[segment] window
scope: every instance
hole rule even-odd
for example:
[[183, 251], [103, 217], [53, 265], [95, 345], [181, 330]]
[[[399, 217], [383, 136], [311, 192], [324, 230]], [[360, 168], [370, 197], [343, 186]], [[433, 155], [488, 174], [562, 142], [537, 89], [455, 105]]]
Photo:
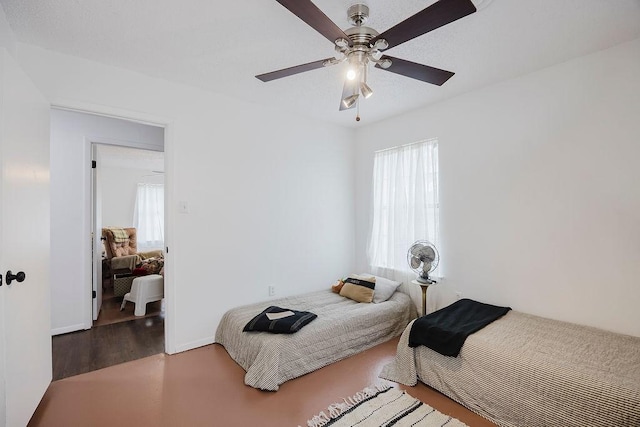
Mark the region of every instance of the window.
[[139, 183], [137, 187], [137, 194], [134, 212], [134, 226], [137, 230], [137, 242], [138, 250], [158, 249], [164, 247], [164, 184], [158, 184]]
[[404, 271], [409, 269], [407, 262], [407, 252], [412, 243], [418, 240], [429, 240], [439, 248], [438, 158], [438, 141], [432, 139], [376, 152], [374, 159], [373, 184], [373, 218], [368, 250], [369, 263], [374, 268]]

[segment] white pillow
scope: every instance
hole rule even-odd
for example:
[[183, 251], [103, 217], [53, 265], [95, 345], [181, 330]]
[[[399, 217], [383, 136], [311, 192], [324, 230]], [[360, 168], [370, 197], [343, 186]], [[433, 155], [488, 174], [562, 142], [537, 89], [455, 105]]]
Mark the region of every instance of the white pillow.
[[375, 276], [368, 274], [361, 274], [361, 276], [371, 276], [375, 277], [375, 288], [374, 292], [373, 303], [380, 303], [388, 300], [393, 294], [401, 284], [401, 282], [394, 281], [383, 277]]

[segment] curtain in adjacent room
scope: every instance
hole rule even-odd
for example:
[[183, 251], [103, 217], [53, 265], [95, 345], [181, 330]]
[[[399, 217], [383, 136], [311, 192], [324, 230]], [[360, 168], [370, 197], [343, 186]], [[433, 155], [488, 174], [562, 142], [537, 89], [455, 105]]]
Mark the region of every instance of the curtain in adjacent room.
[[152, 249], [160, 249], [164, 247], [164, 184], [159, 184], [139, 183], [137, 187], [137, 194], [134, 212], [134, 219], [133, 223], [137, 230], [137, 239], [138, 251]]
[[[406, 283], [406, 279], [415, 279], [415, 274], [411, 273], [407, 261], [407, 251], [416, 240], [428, 240], [440, 248], [439, 229], [438, 173], [438, 140], [428, 140], [376, 152], [374, 159], [373, 184], [373, 218], [368, 250], [368, 260], [373, 271], [388, 277], [392, 276]], [[436, 270], [432, 275], [438, 275]]]

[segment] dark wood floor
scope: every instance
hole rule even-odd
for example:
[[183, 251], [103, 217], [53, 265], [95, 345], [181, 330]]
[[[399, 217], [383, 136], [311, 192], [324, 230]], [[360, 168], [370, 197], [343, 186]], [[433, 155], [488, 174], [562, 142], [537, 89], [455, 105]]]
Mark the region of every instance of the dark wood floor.
[[[93, 322], [93, 326], [100, 326], [141, 318], [134, 316], [135, 304], [131, 302], [127, 302], [124, 309], [121, 311], [120, 309], [123, 299], [122, 295], [118, 297], [114, 296], [112, 287], [103, 288], [103, 299], [98, 319]], [[145, 317], [155, 316], [161, 313], [162, 309], [162, 301], [147, 303]]]
[[89, 330], [80, 331], [52, 337], [53, 368], [53, 381], [68, 377], [139, 359], [164, 352], [164, 318], [162, 314], [150, 317], [142, 318], [119, 323], [95, 327]]

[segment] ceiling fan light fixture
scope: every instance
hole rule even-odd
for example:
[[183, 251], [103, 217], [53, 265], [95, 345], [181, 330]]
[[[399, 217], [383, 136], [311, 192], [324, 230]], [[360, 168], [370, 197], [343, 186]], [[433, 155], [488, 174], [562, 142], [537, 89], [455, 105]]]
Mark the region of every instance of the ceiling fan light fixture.
[[375, 49], [382, 50], [387, 49], [389, 45], [387, 41], [384, 39], [377, 39], [373, 45], [373, 46]]
[[341, 48], [345, 48], [349, 45], [349, 41], [347, 39], [343, 38], [337, 38], [334, 43], [337, 47], [343, 49]]
[[383, 54], [379, 50], [375, 49], [373, 49], [369, 52], [369, 56], [374, 62], [379, 61]]
[[346, 57], [345, 53], [347, 50], [348, 49], [337, 47], [339, 46], [335, 46], [334, 50], [335, 48], [334, 58], [341, 61], [346, 59]]
[[350, 108], [354, 105], [357, 100], [359, 96], [359, 94], [354, 94], [352, 95], [351, 95], [342, 100], [342, 102], [346, 109]]
[[364, 98], [366, 99], [370, 98], [373, 94], [373, 90], [364, 82], [361, 82], [360, 87], [360, 91]]
[[366, 60], [366, 54], [360, 51], [351, 52], [348, 56], [348, 60], [349, 64], [347, 69], [346, 78], [349, 80], [353, 80], [357, 78]]
[[384, 59], [382, 59], [378, 64], [381, 68], [386, 69], [387, 69], [392, 65], [392, 61], [390, 59], [386, 58]]

